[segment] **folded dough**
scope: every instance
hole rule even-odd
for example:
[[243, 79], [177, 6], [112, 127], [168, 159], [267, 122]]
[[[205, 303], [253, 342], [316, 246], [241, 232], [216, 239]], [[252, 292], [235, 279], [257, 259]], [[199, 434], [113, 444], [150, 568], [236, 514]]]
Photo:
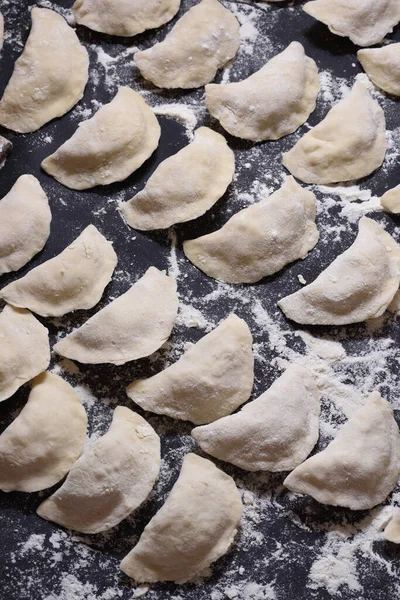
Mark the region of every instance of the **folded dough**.
[[37, 375], [46, 370], [50, 361], [50, 351], [48, 331], [29, 311], [6, 305], [0, 314], [0, 401], [5, 400], [13, 395], [17, 389]]
[[81, 45], [75, 32], [57, 12], [44, 8], [33, 7], [32, 12], [32, 28], [22, 54], [16, 61], [13, 72], [0, 103], [0, 125], [21, 133], [25, 133], [35, 131], [54, 118], [64, 115], [82, 98], [88, 78], [89, 59], [86, 49]]
[[400, 543], [400, 510], [397, 506], [393, 510], [393, 514], [391, 519], [384, 531], [384, 538], [388, 541], [398, 544]]
[[379, 167], [384, 160], [386, 149], [386, 129], [384, 113], [379, 104], [375, 101], [362, 83], [356, 82], [349, 94], [331, 109], [325, 118], [316, 126], [304, 135], [289, 152], [283, 155], [283, 164], [294, 176], [306, 183], [325, 184], [359, 179], [367, 176]]
[[121, 210], [128, 224], [135, 229], [142, 230], [162, 229], [167, 228], [174, 224], [194, 219], [205, 213], [222, 196], [233, 179], [235, 166], [234, 153], [230, 150], [224, 137], [206, 127], [202, 127], [196, 130], [193, 142], [185, 147], [176, 154], [163, 161], [150, 177], [144, 189], [127, 202], [122, 205]]
[[185, 456], [179, 477], [165, 503], [145, 528], [137, 544], [121, 563], [121, 570], [138, 582], [174, 581], [178, 583], [185, 583], [203, 571], [229, 550], [240, 523], [242, 508], [240, 496], [233, 479], [220, 470], [210, 461], [191, 453]]
[[32, 259], [44, 246], [50, 234], [50, 223], [52, 217], [47, 197], [38, 180], [33, 175], [21, 175], [7, 195], [0, 202], [0, 275], [19, 269]]
[[319, 234], [315, 224], [316, 207], [314, 194], [302, 188], [292, 177], [288, 177], [280, 189], [267, 198], [238, 212], [219, 230], [196, 239], [185, 241], [183, 247], [185, 254], [189, 260], [210, 277], [230, 283], [253, 283], [280, 270], [286, 265], [300, 258], [305, 258], [318, 241]]
[[400, 43], [393, 43], [381, 48], [365, 49], [357, 51], [358, 59], [370, 79], [374, 84], [388, 93], [393, 95], [400, 96]]
[[82, 122], [73, 136], [57, 149], [55, 153], [44, 159], [41, 165], [44, 170], [65, 186], [73, 189], [80, 190], [124, 180], [143, 164], [157, 148], [160, 135], [160, 127], [154, 113], [139, 94], [126, 87], [121, 87], [111, 102], [101, 107], [92, 118]]
[[302, 45], [298, 42], [292, 42], [285, 50], [270, 60], [258, 71], [243, 81], [224, 85], [210, 84], [206, 86], [205, 102], [209, 111], [231, 135], [252, 141], [275, 140], [293, 132], [306, 121], [315, 108], [316, 100], [320, 87], [317, 67], [314, 60], [306, 56]]
[[92, 534], [107, 530], [115, 526], [143, 503], [150, 493], [158, 476], [160, 465], [160, 439], [156, 432], [141, 416], [122, 406], [115, 409], [112, 423], [107, 433], [92, 444], [89, 448], [73, 465], [63, 485], [37, 508], [37, 512], [41, 517], [82, 533]]
[[284, 481], [284, 485], [292, 491], [310, 495], [323, 504], [346, 507], [355, 510], [367, 510], [384, 501], [395, 486], [399, 477], [400, 459], [400, 437], [398, 427], [393, 415], [393, 410], [389, 403], [382, 398], [378, 392], [373, 392], [364, 406], [357, 410], [349, 420], [341, 429], [336, 437], [323, 451], [308, 459], [294, 470]]
[[254, 358], [252, 352], [252, 336], [245, 321], [232, 314], [210, 333], [204, 336], [175, 363], [152, 377], [135, 381], [127, 387], [127, 395], [143, 409], [179, 419], [191, 421], [197, 424], [208, 423], [232, 412], [249, 398], [253, 383]]
[[70, 359], [89, 364], [110, 363], [121, 365], [129, 361], [150, 355], [163, 345], [170, 335], [176, 319], [178, 308], [178, 300], [175, 281], [154, 267], [150, 267], [142, 277], [125, 293], [99, 311], [80, 327], [59, 341], [53, 348], [55, 352]]
[[80, 309], [90, 309], [98, 303], [106, 286], [110, 281], [117, 262], [117, 257], [111, 243], [92, 225], [89, 225], [62, 253], [31, 270], [28, 274], [4, 287], [0, 292], [0, 296], [16, 307], [27, 308], [42, 316], [61, 316], [69, 312]]
[[399, 185], [385, 192], [385, 194], [381, 197], [380, 202], [383, 208], [388, 211], [395, 214], [400, 214], [400, 185]]
[[236, 55], [240, 45], [239, 23], [232, 13], [216, 0], [202, 0], [180, 18], [163, 41], [146, 50], [137, 52], [133, 58], [143, 77], [158, 87], [163, 88], [197, 88], [213, 80], [217, 72], [221, 68]]

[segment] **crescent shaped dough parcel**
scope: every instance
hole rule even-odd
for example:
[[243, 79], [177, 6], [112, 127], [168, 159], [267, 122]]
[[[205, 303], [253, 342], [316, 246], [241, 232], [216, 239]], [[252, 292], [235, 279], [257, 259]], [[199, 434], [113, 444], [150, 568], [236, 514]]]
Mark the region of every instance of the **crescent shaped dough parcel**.
[[381, 48], [365, 49], [357, 51], [357, 57], [369, 78], [374, 84], [386, 92], [400, 97], [400, 43], [393, 43]]
[[159, 144], [160, 128], [157, 118], [140, 95], [128, 87], [121, 87], [111, 102], [101, 107], [93, 117], [81, 123], [73, 136], [58, 148], [55, 153], [44, 159], [41, 165], [44, 170], [65, 186], [77, 190], [87, 189], [98, 185], [105, 185], [126, 179], [150, 157]]
[[20, 269], [42, 250], [50, 234], [51, 213], [47, 197], [38, 180], [33, 175], [21, 175], [7, 195], [0, 202], [0, 275]]
[[389, 190], [381, 197], [380, 202], [383, 208], [388, 211], [395, 214], [400, 214], [400, 185], [399, 185]]
[[86, 49], [81, 45], [75, 32], [57, 12], [44, 8], [33, 7], [32, 12], [32, 28], [22, 54], [16, 61], [13, 72], [0, 103], [0, 125], [20, 133], [26, 133], [35, 131], [54, 118], [64, 115], [82, 98], [88, 78], [89, 59]]
[[176, 362], [159, 373], [147, 379], [138, 379], [127, 387], [127, 395], [138, 405], [145, 410], [167, 415], [173, 418], [191, 421], [197, 424], [208, 423], [232, 412], [249, 398], [253, 383], [254, 358], [252, 351], [252, 337], [246, 322], [232, 314], [217, 327], [194, 345]]
[[110, 529], [116, 525], [143, 503], [150, 493], [158, 476], [160, 465], [160, 439], [152, 427], [141, 417], [127, 408], [118, 405], [114, 412], [112, 423], [107, 433], [93, 443], [89, 448], [73, 465], [63, 485], [37, 508], [37, 512], [41, 517], [59, 524], [64, 527], [88, 534], [93, 534]]
[[232, 478], [217, 468], [211, 461], [190, 453], [184, 459], [179, 477], [165, 503], [145, 528], [136, 546], [122, 561], [120, 566], [122, 571], [137, 582], [173, 581], [177, 583], [184, 583], [198, 575], [229, 550], [239, 526], [242, 512], [242, 505], [239, 493]]
[[387, 525], [384, 531], [383, 535], [386, 540], [394, 543], [399, 544], [400, 542], [400, 509], [396, 506], [393, 511], [392, 517], [390, 521]]
[[70, 359], [89, 364], [110, 363], [121, 365], [129, 361], [148, 356], [160, 348], [169, 337], [175, 322], [179, 303], [176, 290], [176, 282], [154, 267], [150, 267], [142, 277], [125, 293], [99, 311], [80, 327], [59, 341], [53, 348], [55, 352]]
[[61, 316], [69, 312], [80, 309], [90, 309], [98, 303], [106, 286], [110, 281], [117, 262], [117, 257], [111, 244], [93, 225], [89, 225], [62, 253], [31, 270], [28, 274], [3, 288], [0, 292], [0, 296], [15, 307], [27, 308], [42, 316]]
[[247, 404], [237, 413], [222, 418], [208, 425], [193, 429], [192, 436], [204, 451], [219, 459], [233, 464], [248, 471], [257, 471], [261, 470], [273, 472], [292, 470], [306, 459], [318, 440], [319, 431], [320, 395], [311, 372], [300, 364], [292, 364], [259, 398]]
[[357, 410], [347, 423], [342, 427], [334, 440], [321, 452], [311, 457], [291, 472], [284, 482], [285, 486], [295, 492], [310, 495], [323, 504], [346, 507], [355, 510], [367, 510], [384, 501], [395, 486], [399, 476], [400, 454], [400, 437], [398, 427], [393, 415], [393, 410], [389, 403], [382, 398], [378, 392], [373, 392], [364, 406]]
[[386, 128], [383, 110], [370, 94], [362, 83], [356, 82], [348, 95], [334, 106], [320, 123], [304, 135], [291, 150], [283, 155], [283, 164], [295, 177], [306, 183], [327, 184], [359, 179], [367, 176], [379, 167], [383, 162], [386, 151]]
[[221, 229], [193, 240], [185, 241], [183, 245], [184, 253], [190, 261], [209, 276], [222, 281], [235, 284], [256, 282], [266, 276], [276, 273], [286, 265], [300, 258], [305, 258], [318, 241], [319, 234], [315, 224], [316, 207], [314, 194], [302, 188], [292, 177], [288, 177], [280, 189], [267, 198], [240, 211], [228, 220]]
[[271, 59], [258, 71], [243, 81], [223, 85], [210, 84], [205, 87], [205, 99], [206, 105], [212, 116], [219, 120], [224, 129], [232, 135], [257, 142], [264, 140], [275, 140], [293, 132], [306, 121], [315, 108], [316, 100], [320, 87], [317, 67], [314, 60], [306, 56], [302, 44], [293, 41], [285, 50]]
[[179, 19], [165, 39], [146, 50], [137, 52], [133, 58], [143, 77], [158, 87], [163, 88], [180, 88], [187, 89], [200, 87], [213, 80], [217, 72], [221, 68], [235, 56], [240, 46], [240, 27], [236, 17], [217, 0], [202, 0]]
[[14, 491], [33, 492], [45, 489], [54, 485], [64, 477], [81, 453], [86, 438], [87, 417], [79, 398], [70, 384], [54, 374], [45, 372], [34, 379], [28, 401], [18, 416], [0, 436], [0, 489], [4, 491]]
[[317, 325], [342, 325], [360, 322], [381, 316], [388, 307], [399, 288], [400, 280], [400, 247], [390, 235], [386, 232], [373, 220], [363, 217], [359, 223], [359, 232], [355, 241], [344, 253], [340, 255], [319, 275], [315, 281], [281, 300], [277, 303], [287, 317], [298, 323]]

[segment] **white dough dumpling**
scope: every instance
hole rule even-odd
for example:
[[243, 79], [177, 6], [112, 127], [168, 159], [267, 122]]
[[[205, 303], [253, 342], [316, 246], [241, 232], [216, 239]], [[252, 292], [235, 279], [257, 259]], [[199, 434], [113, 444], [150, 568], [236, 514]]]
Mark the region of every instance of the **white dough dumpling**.
[[217, 468], [211, 461], [190, 453], [184, 459], [179, 477], [165, 503], [145, 528], [136, 546], [121, 562], [121, 570], [137, 582], [173, 581], [177, 583], [185, 583], [200, 574], [214, 562], [228, 551], [233, 541], [241, 520], [242, 506], [240, 495], [232, 478]]
[[141, 95], [126, 87], [121, 87], [111, 102], [102, 106], [93, 117], [81, 123], [75, 133], [51, 155], [42, 161], [41, 165], [44, 170], [62, 184], [72, 189], [83, 190], [99, 185], [105, 185], [124, 180], [142, 165], [153, 153], [158, 145], [160, 134], [160, 127], [156, 117]]
[[35, 131], [54, 118], [64, 115], [82, 98], [88, 78], [89, 59], [86, 49], [81, 45], [75, 32], [57, 12], [44, 8], [33, 7], [32, 12], [32, 28], [22, 54], [16, 61], [13, 72], [0, 103], [0, 125], [20, 133], [26, 133]]
[[380, 202], [383, 208], [388, 211], [394, 214], [400, 214], [400, 185], [399, 185], [385, 192], [383, 196], [381, 197]]
[[393, 514], [391, 519], [387, 525], [384, 531], [384, 538], [388, 541], [398, 544], [400, 544], [400, 507], [394, 507]]
[[357, 57], [369, 78], [374, 84], [386, 92], [400, 97], [400, 43], [393, 43], [380, 48], [362, 49], [357, 52]]
[[180, 88], [187, 89], [200, 87], [213, 80], [217, 72], [221, 68], [235, 56], [240, 46], [240, 39], [239, 24], [235, 16], [217, 0], [203, 0], [185, 13], [177, 22], [163, 41], [146, 50], [137, 52], [134, 58], [136, 64], [144, 78], [161, 88]]

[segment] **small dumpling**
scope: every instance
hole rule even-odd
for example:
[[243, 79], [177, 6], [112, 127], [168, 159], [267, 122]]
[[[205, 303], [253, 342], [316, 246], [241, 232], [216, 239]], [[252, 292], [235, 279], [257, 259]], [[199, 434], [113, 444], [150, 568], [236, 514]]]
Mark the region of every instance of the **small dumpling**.
[[31, 31], [22, 54], [16, 61], [13, 72], [0, 103], [0, 125], [20, 133], [26, 133], [35, 131], [54, 118], [64, 115], [82, 98], [88, 78], [89, 59], [86, 49], [81, 45], [75, 32], [57, 12], [44, 8], [34, 7], [31, 12], [32, 20]]
[[233, 541], [241, 520], [242, 506], [240, 495], [232, 478], [220, 470], [210, 461], [191, 453], [185, 456], [179, 477], [165, 503], [145, 528], [136, 546], [121, 562], [121, 570], [138, 582], [173, 581], [177, 583], [185, 583], [201, 573], [214, 562], [228, 551]]
[[203, 0], [193, 7], [180, 18], [163, 41], [146, 50], [137, 52], [133, 58], [143, 77], [158, 87], [163, 88], [180, 88], [187, 89], [200, 87], [213, 80], [217, 72], [221, 68], [236, 55], [240, 45], [239, 23], [232, 13], [216, 0]]
[[323, 504], [346, 507], [355, 510], [367, 510], [384, 501], [395, 486], [399, 477], [400, 459], [400, 437], [398, 427], [393, 415], [393, 410], [389, 403], [382, 398], [378, 392], [373, 392], [364, 406], [357, 410], [347, 423], [343, 426], [334, 440], [321, 452], [311, 457], [291, 472], [284, 482], [285, 486], [295, 492], [310, 495]]
[[369, 78], [374, 84], [386, 92], [400, 97], [400, 43], [395, 43], [380, 48], [366, 49], [357, 51], [357, 57]]
[[126, 87], [121, 87], [111, 102], [101, 107], [93, 117], [81, 123], [75, 133], [51, 155], [42, 161], [41, 165], [44, 170], [65, 186], [77, 190], [87, 189], [98, 185], [105, 185], [126, 179], [150, 157], [158, 145], [160, 134], [160, 127], [154, 114], [141, 95]]
[[79, 398], [70, 384], [54, 374], [47, 372], [35, 378], [32, 383], [32, 388], [27, 403], [17, 417], [0, 436], [0, 489], [4, 491], [36, 492], [53, 486], [65, 476], [82, 451], [86, 437], [87, 417]]
[[115, 526], [143, 503], [150, 493], [158, 476], [160, 465], [160, 439], [156, 432], [141, 416], [122, 406], [118, 406], [114, 411], [113, 420], [107, 433], [92, 444], [89, 448], [73, 465], [63, 485], [37, 508], [37, 512], [41, 517], [82, 533], [92, 534], [107, 530]]
[[254, 361], [252, 350], [252, 336], [246, 322], [232, 314], [211, 332], [203, 337], [176, 362], [161, 372], [147, 379], [136, 380], [127, 387], [127, 395], [138, 405], [145, 410], [167, 415], [173, 418], [191, 421], [197, 424], [208, 423], [233, 412], [236, 408], [248, 400], [252, 390]]
[[388, 541], [398, 544], [400, 543], [400, 508], [396, 507], [395, 506], [392, 517], [390, 521], [387, 525], [384, 531], [384, 538]]
[[61, 316], [72, 311], [82, 309], [90, 309], [98, 303], [106, 286], [110, 281], [117, 262], [117, 257], [111, 243], [92, 225], [89, 225], [62, 253], [31, 270], [28, 274], [4, 287], [0, 292], [1, 297], [14, 306], [22, 308], [27, 308], [42, 316]]
[[388, 211], [395, 214], [400, 214], [400, 185], [399, 185], [389, 190], [381, 197], [380, 202], [383, 208]]
[[42, 250], [50, 234], [51, 213], [47, 197], [38, 180], [33, 175], [21, 175], [7, 195], [0, 202], [0, 275], [20, 269], [38, 253]]
[[55, 344], [54, 349], [57, 353], [70, 359], [89, 364], [110, 363], [118, 365], [150, 355], [162, 346], [169, 337], [175, 322], [179, 303], [174, 280], [154, 267], [150, 267], [142, 277], [125, 293], [99, 311], [81, 326]]
[[209, 276], [222, 281], [235, 284], [256, 282], [266, 276], [276, 273], [286, 265], [300, 258], [305, 258], [318, 241], [319, 234], [315, 224], [316, 207], [314, 194], [302, 188], [292, 177], [288, 177], [283, 186], [269, 197], [240, 211], [232, 217], [228, 221], [221, 229], [193, 240], [184, 241], [183, 247], [185, 254], [190, 261]]
[[276, 140], [295, 131], [300, 125], [304, 123], [315, 108], [316, 100], [320, 87], [317, 67], [314, 60], [306, 56], [302, 44], [293, 41], [284, 51], [270, 60], [258, 71], [243, 81], [223, 85], [211, 84], [206, 86], [205, 102], [209, 111], [231, 135], [258, 142], [264, 140]]
[[23, 385], [39, 374], [47, 369], [50, 361], [50, 351], [48, 331], [29, 311], [6, 305], [0, 314], [0, 402], [10, 397]]
[[400, 281], [400, 247], [390, 235], [386, 232], [374, 220], [364, 217], [359, 222], [359, 232], [355, 241], [344, 253], [340, 255], [319, 275], [315, 281], [296, 292], [280, 300], [278, 304], [286, 316], [297, 323], [317, 325], [342, 325], [360, 322], [381, 316], [390, 304], [399, 287]]
[[356, 82], [348, 95], [332, 108], [324, 119], [301, 138], [291, 150], [283, 155], [283, 164], [295, 177], [306, 183], [325, 184], [350, 181], [365, 177], [382, 165], [386, 151], [386, 128], [383, 110], [370, 94], [362, 83]]

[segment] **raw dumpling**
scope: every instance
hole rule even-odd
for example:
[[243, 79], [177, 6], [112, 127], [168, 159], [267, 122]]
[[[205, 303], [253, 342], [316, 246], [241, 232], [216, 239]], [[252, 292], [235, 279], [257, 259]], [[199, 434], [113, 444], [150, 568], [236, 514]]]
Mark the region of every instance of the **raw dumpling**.
[[400, 457], [400, 439], [398, 427], [393, 415], [393, 410], [389, 403], [382, 399], [378, 392], [373, 392], [364, 406], [357, 410], [340, 431], [334, 440], [321, 452], [311, 457], [291, 472], [284, 482], [285, 486], [295, 492], [310, 495], [323, 504], [346, 507], [355, 510], [367, 510], [384, 501], [395, 486], [399, 475]]
[[232, 13], [216, 0], [203, 0], [184, 14], [163, 41], [146, 50], [137, 52], [134, 58], [136, 64], [144, 78], [161, 88], [182, 88], [186, 89], [199, 87], [213, 80], [217, 72], [221, 68], [236, 55], [240, 45], [239, 23]]
[[361, 64], [371, 81], [377, 86], [386, 92], [400, 97], [400, 43], [394, 43], [381, 48], [365, 49], [357, 51], [357, 56]]
[[203, 451], [217, 458], [231, 463], [246, 470], [253, 471], [263, 470], [272, 472], [292, 470], [306, 459], [318, 440], [319, 430], [320, 396], [312, 375], [309, 370], [299, 364], [292, 364], [273, 384], [268, 390], [255, 400], [247, 404], [237, 413], [225, 417], [211, 424], [193, 429], [192, 435]]
[[399, 288], [400, 280], [400, 247], [390, 235], [386, 232], [373, 220], [363, 217], [359, 224], [359, 232], [355, 241], [344, 253], [340, 255], [319, 275], [315, 281], [296, 292], [280, 300], [278, 304], [287, 317], [298, 323], [317, 325], [342, 325], [360, 322], [378, 317], [384, 313]]
[[76, 0], [73, 6], [74, 14], [76, 22], [98, 32], [120, 36], [133, 36], [146, 30], [159, 27], [172, 19], [178, 11], [180, 6], [180, 0]]
[[383, 208], [388, 211], [395, 214], [400, 214], [400, 185], [399, 185], [389, 190], [381, 197], [380, 202]]
[[80, 190], [124, 180], [143, 164], [157, 148], [160, 135], [160, 127], [154, 113], [139, 94], [126, 87], [121, 87], [112, 101], [101, 107], [91, 119], [82, 122], [72, 137], [41, 163], [42, 168], [62, 184], [72, 189]]
[[349, 37], [354, 44], [361, 46], [370, 46], [381, 42], [386, 35], [391, 32], [400, 19], [400, 5], [398, 0], [315, 0], [304, 4], [303, 9], [313, 17], [326, 24], [332, 33], [345, 37]]
[[34, 492], [53, 486], [65, 476], [82, 451], [86, 436], [87, 417], [79, 398], [71, 386], [57, 375], [45, 372], [34, 379], [28, 401], [18, 416], [0, 436], [0, 489], [4, 491], [13, 491]]
[[388, 541], [398, 544], [400, 543], [400, 510], [397, 506], [396, 508], [394, 508], [392, 517], [390, 521], [386, 527], [384, 531], [384, 538]]
[[134, 510], [141, 505], [150, 493], [158, 476], [160, 465], [160, 439], [156, 432], [141, 416], [122, 406], [118, 406], [114, 412], [113, 420], [108, 432], [92, 444], [86, 452], [74, 463], [66, 480], [56, 492], [39, 506], [37, 512], [41, 517], [82, 533], [92, 534], [112, 528], [125, 518]]
[[89, 225], [62, 253], [31, 270], [28, 274], [0, 290], [0, 296], [16, 307], [27, 308], [42, 316], [61, 316], [71, 311], [91, 308], [98, 303], [106, 286], [110, 281], [117, 262], [117, 257], [111, 244], [93, 225]]
[[12, 271], [18, 270], [28, 262], [43, 248], [50, 234], [51, 213], [47, 197], [38, 180], [33, 175], [22, 175], [15, 183], [11, 190], [0, 202], [0, 275]]
[[29, 311], [6, 305], [0, 314], [0, 401], [5, 400], [13, 395], [17, 389], [37, 375], [46, 370], [50, 361], [50, 351], [48, 331]]
[[165, 503], [145, 528], [137, 544], [121, 563], [121, 570], [138, 582], [174, 581], [183, 584], [198, 575], [229, 550], [241, 521], [242, 507], [240, 495], [232, 478], [220, 470], [210, 461], [191, 453], [185, 457], [179, 477]]
[[75, 32], [57, 12], [44, 8], [33, 7], [32, 12], [32, 28], [23, 52], [16, 62], [13, 73], [0, 103], [0, 124], [17, 132], [24, 133], [35, 131], [54, 118], [64, 115], [82, 98], [88, 78], [89, 59], [86, 49], [81, 45]]
[[367, 176], [379, 167], [384, 160], [386, 149], [386, 129], [384, 113], [379, 105], [372, 97], [362, 83], [356, 82], [349, 94], [330, 110], [326, 117], [316, 126], [304, 135], [290, 151], [283, 155], [283, 164], [294, 176], [306, 183], [326, 184], [359, 179]]
[[318, 241], [319, 234], [315, 224], [316, 207], [314, 194], [302, 188], [292, 177], [288, 177], [283, 186], [269, 197], [242, 210], [229, 219], [221, 229], [193, 240], [185, 241], [182, 247], [189, 260], [210, 277], [230, 283], [253, 283], [280, 270], [286, 265], [300, 258], [305, 258]]
[[162, 162], [151, 176], [144, 189], [121, 207], [122, 212], [128, 224], [132, 227], [139, 230], [147, 230], [167, 228], [174, 224], [197, 218], [211, 208], [215, 203], [225, 192], [233, 178], [235, 166], [234, 155], [228, 146], [224, 137], [206, 127], [201, 127], [195, 131], [194, 141], [174, 155]]
[[208, 423], [232, 412], [249, 398], [252, 389], [254, 360], [252, 352], [252, 337], [246, 322], [232, 314], [210, 333], [206, 335], [192, 347], [175, 363], [152, 377], [134, 381], [127, 389], [128, 396], [143, 409], [179, 419], [191, 421], [197, 424]]
[[178, 300], [175, 281], [154, 267], [150, 267], [142, 277], [125, 293], [99, 311], [80, 327], [54, 345], [54, 349], [58, 354], [83, 363], [95, 364], [102, 363], [112, 363], [118, 365], [150, 355], [162, 346], [169, 336], [175, 323], [178, 309]]
[[206, 86], [205, 102], [209, 111], [231, 135], [252, 141], [275, 140], [293, 132], [304, 123], [315, 108], [316, 100], [320, 87], [317, 68], [314, 60], [306, 56], [302, 44], [293, 41], [284, 51], [270, 60], [258, 71], [245, 80], [225, 85], [210, 84]]

